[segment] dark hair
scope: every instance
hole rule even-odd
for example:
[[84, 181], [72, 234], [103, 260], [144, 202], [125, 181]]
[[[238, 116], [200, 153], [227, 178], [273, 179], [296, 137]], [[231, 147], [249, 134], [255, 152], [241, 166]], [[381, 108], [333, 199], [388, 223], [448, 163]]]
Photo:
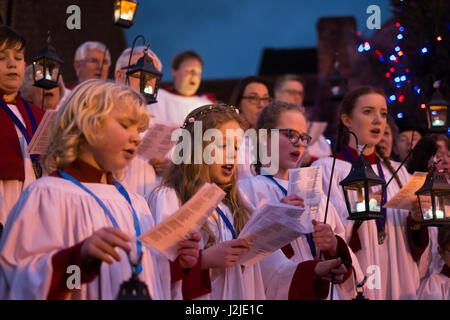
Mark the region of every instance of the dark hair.
[[344, 133], [345, 126], [342, 122], [341, 115], [345, 114], [350, 116], [354, 108], [357, 100], [362, 96], [373, 93], [378, 94], [385, 97], [384, 92], [380, 89], [372, 87], [361, 87], [350, 92], [346, 94], [341, 103], [340, 108], [339, 117], [338, 132], [337, 143], [335, 149], [335, 153], [339, 152], [343, 147], [343, 146], [348, 144], [348, 135]]
[[436, 142], [443, 141], [445, 144], [448, 150], [450, 150], [450, 140], [446, 135], [442, 134], [432, 134], [432, 135], [436, 140]]
[[450, 242], [450, 226], [446, 225], [448, 226], [442, 226], [438, 228], [438, 246], [445, 250], [445, 246], [449, 244]]
[[293, 74], [286, 74], [276, 78], [274, 85], [274, 92], [278, 92], [286, 81], [296, 81], [300, 83], [304, 86], [305, 85], [305, 81], [304, 80], [301, 76]]
[[245, 89], [249, 84], [254, 83], [260, 83], [266, 86], [269, 91], [269, 86], [267, 82], [261, 78], [256, 76], [249, 76], [240, 80], [234, 88], [229, 102], [230, 105], [234, 105], [236, 107], [241, 111], [240, 109], [240, 105]]
[[437, 140], [435, 136], [429, 135], [425, 135], [418, 141], [416, 145], [413, 149], [409, 159], [406, 164], [407, 171], [412, 175], [415, 171], [428, 172], [428, 163], [432, 156], [436, 154], [438, 149]]
[[390, 172], [394, 177], [399, 187], [402, 188], [403, 186], [399, 177], [392, 166], [390, 159], [393, 158], [393, 153], [395, 149], [396, 151], [396, 142], [398, 135], [398, 128], [395, 122], [394, 118], [389, 115], [388, 114], [387, 120], [387, 124], [390, 128], [391, 129], [392, 141], [392, 148], [391, 155], [388, 156], [383, 153], [380, 149], [378, 143], [375, 147], [377, 153]]
[[[274, 100], [264, 107], [258, 117], [256, 128], [257, 132], [261, 129], [272, 129], [278, 126], [280, 115], [285, 111], [291, 111], [289, 110], [297, 111], [303, 115], [306, 118], [301, 107], [299, 105], [283, 102], [278, 100]], [[260, 162], [258, 157], [255, 166], [254, 164], [255, 173], [259, 174], [260, 170], [262, 164]], [[259, 140], [256, 146], [257, 150], [256, 154], [259, 154]], [[259, 137], [259, 134], [256, 136]]]
[[4, 43], [6, 49], [12, 49], [18, 47], [19, 47], [19, 51], [25, 48], [25, 40], [17, 31], [10, 27], [5, 25], [0, 25], [0, 45], [1, 47]]
[[172, 69], [174, 70], [178, 70], [181, 64], [186, 60], [191, 59], [195, 59], [199, 61], [203, 68], [203, 60], [199, 54], [192, 50], [188, 50], [177, 54], [173, 59], [172, 62]]

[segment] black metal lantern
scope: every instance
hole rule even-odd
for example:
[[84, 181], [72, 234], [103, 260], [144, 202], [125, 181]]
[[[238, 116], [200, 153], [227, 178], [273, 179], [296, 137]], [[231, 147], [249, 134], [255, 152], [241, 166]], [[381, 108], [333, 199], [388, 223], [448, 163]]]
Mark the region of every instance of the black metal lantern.
[[448, 102], [444, 98], [440, 91], [436, 89], [433, 94], [431, 99], [426, 106], [428, 127], [431, 132], [447, 133], [448, 127]]
[[160, 80], [162, 77], [162, 73], [157, 70], [153, 62], [152, 58], [149, 57], [147, 53], [149, 46], [148, 44], [146, 47], [143, 55], [134, 65], [130, 65], [133, 54], [134, 47], [135, 43], [138, 38], [142, 38], [145, 46], [145, 38], [139, 34], [133, 41], [128, 66], [125, 68], [129, 70], [126, 72], [127, 78], [127, 84], [129, 84], [129, 80], [128, 77], [132, 77], [140, 79], [140, 92], [145, 98], [148, 104], [156, 103], [157, 102], [156, 98]]
[[41, 52], [39, 56], [33, 60], [32, 64], [33, 68], [33, 72], [34, 86], [44, 89], [48, 90], [57, 87], [61, 71], [61, 65], [63, 62], [56, 53], [55, 48], [51, 44], [51, 38], [48, 32], [47, 45]]
[[341, 73], [339, 69], [339, 63], [337, 59], [339, 53], [335, 53], [334, 61], [333, 66], [333, 72], [329, 79], [330, 88], [332, 99], [332, 100], [337, 101], [343, 100], [342, 99], [345, 94], [347, 86], [347, 80]]
[[382, 206], [382, 197], [378, 200], [371, 196], [370, 188], [378, 186], [384, 187], [385, 183], [385, 180], [377, 176], [373, 170], [370, 163], [363, 159], [361, 155], [362, 150], [358, 150], [359, 155], [358, 160], [353, 163], [349, 175], [339, 183], [343, 189], [348, 212], [349, 212], [348, 220], [366, 220], [382, 218], [383, 216], [381, 212]]
[[[436, 167], [436, 162], [434, 162], [431, 171], [427, 174], [426, 179], [422, 187], [414, 193], [418, 196], [419, 205], [422, 215], [422, 225], [427, 226], [437, 226], [450, 225], [450, 187], [444, 174], [439, 172]], [[431, 207], [426, 207], [423, 202], [424, 199], [430, 199]]]
[[138, 3], [132, 0], [116, 0], [114, 6], [114, 23], [119, 26], [126, 28], [131, 27], [134, 23], [134, 18]]

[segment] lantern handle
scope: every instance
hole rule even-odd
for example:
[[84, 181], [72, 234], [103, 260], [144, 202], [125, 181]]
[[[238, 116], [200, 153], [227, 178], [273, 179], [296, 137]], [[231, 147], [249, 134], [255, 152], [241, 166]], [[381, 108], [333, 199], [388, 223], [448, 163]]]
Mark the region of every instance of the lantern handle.
[[[132, 45], [130, 54], [128, 64], [127, 69], [130, 69], [131, 67], [131, 61], [133, 54], [134, 49], [136, 41], [140, 38], [143, 40], [143, 44], [145, 47], [146, 43], [146, 40], [144, 36], [142, 35], [137, 35], [134, 39]], [[129, 77], [127, 74], [126, 78], [126, 82], [128, 86], [130, 85], [129, 81]]]

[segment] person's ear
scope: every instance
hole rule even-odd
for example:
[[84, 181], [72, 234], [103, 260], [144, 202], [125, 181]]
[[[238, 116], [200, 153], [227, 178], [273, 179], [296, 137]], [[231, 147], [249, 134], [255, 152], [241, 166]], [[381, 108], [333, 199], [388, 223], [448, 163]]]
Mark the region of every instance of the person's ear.
[[350, 130], [351, 130], [351, 122], [352, 124], [351, 118], [350, 116], [346, 114], [342, 114], [340, 117], [341, 120], [344, 125]]
[[116, 82], [125, 83], [124, 79], [122, 79], [122, 73], [120, 69], [119, 69], [115, 71], [115, 80]]

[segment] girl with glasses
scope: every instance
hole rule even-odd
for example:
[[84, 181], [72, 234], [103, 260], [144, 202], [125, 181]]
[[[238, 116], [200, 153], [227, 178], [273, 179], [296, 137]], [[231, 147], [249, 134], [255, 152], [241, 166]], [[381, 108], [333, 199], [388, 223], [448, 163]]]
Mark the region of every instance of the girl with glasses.
[[[326, 196], [321, 193], [319, 212], [313, 217], [314, 233], [303, 235], [288, 245], [264, 258], [260, 263], [262, 268], [267, 299], [294, 299], [298, 293], [299, 289], [295, 280], [297, 271], [301, 262], [310, 263], [314, 260], [319, 259], [319, 251], [323, 251], [323, 257], [326, 263], [335, 263], [335, 269], [337, 284], [344, 281], [352, 286], [350, 281], [346, 281], [349, 275], [344, 265], [340, 264], [341, 260], [352, 261], [344, 239], [344, 229], [333, 206], [330, 206], [328, 213], [327, 224], [323, 224], [326, 202]], [[279, 168], [277, 173], [272, 176], [265, 174], [263, 166], [258, 163], [255, 168], [258, 175], [239, 181], [239, 187], [244, 198], [250, 207], [256, 208], [267, 202], [278, 203], [280, 202], [304, 208], [304, 199], [297, 195], [287, 195], [288, 183], [288, 170], [295, 168], [305, 148], [311, 139], [306, 133], [306, 120], [299, 106], [278, 101], [272, 101], [261, 113], [257, 122], [257, 129], [275, 130], [279, 132]], [[340, 285], [333, 299], [346, 299], [351, 298]], [[324, 299], [328, 296], [328, 289], [323, 291], [321, 296], [315, 297]], [[272, 142], [268, 141], [268, 153], [271, 153]], [[307, 283], [308, 279], [302, 279], [302, 286]], [[340, 233], [341, 237], [335, 235]], [[310, 214], [308, 211], [303, 214]]]

